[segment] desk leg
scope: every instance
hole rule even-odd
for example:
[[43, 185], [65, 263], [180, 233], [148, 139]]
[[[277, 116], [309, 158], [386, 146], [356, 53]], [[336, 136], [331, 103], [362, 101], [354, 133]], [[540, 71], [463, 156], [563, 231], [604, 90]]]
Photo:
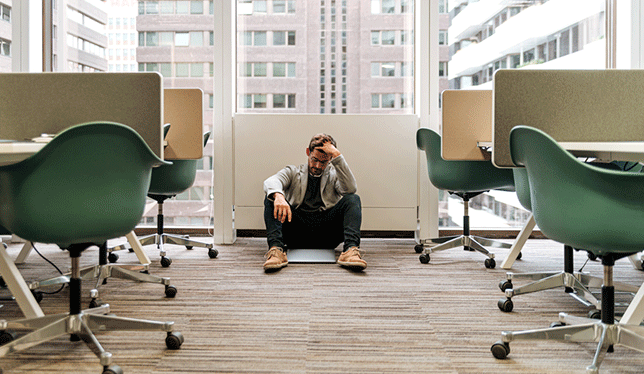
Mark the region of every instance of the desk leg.
[[633, 267], [637, 270], [643, 270], [642, 265], [642, 260], [640, 257], [641, 253], [637, 253], [628, 257], [629, 261], [632, 263]]
[[150, 259], [144, 251], [134, 231], [132, 231], [126, 235], [127, 240], [137, 256], [141, 264], [147, 265], [151, 263]]
[[639, 325], [644, 319], [644, 283], [638, 291], [629, 305], [619, 322], [621, 323]]
[[3, 245], [0, 244], [0, 272], [10, 291], [15, 298], [19, 306], [26, 318], [32, 318], [45, 316], [43, 312], [39, 306], [29, 288], [15, 265], [14, 261], [10, 258]]
[[532, 213], [512, 245], [510, 252], [506, 258], [501, 265], [501, 268], [506, 269], [510, 269], [533, 230], [536, 224]]
[[30, 241], [26, 241], [22, 249], [16, 258], [14, 262], [16, 264], [23, 264], [33, 248]]

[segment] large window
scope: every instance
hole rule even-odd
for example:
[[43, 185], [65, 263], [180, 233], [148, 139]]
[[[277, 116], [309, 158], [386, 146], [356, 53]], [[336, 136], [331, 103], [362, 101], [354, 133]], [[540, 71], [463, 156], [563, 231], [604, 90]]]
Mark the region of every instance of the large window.
[[[511, 2], [505, 3], [489, 0], [481, 0], [477, 2], [440, 2], [442, 17], [447, 17], [445, 24], [451, 25], [448, 29], [440, 31], [439, 41], [449, 52], [449, 61], [439, 61], [439, 76], [449, 82], [442, 89], [492, 89], [494, 73], [498, 70], [507, 68], [516, 69], [603, 69], [605, 65], [604, 55], [605, 51], [605, 0], [590, 0], [579, 3], [560, 0]], [[470, 214], [475, 214], [488, 219], [473, 219], [472, 224], [485, 228], [521, 227], [530, 214], [519, 203], [514, 193], [492, 191], [474, 198], [470, 201]], [[440, 192], [440, 203], [439, 218], [441, 227], [462, 226], [462, 202], [445, 192]]]
[[[267, 1], [237, 0], [237, 75], [237, 90], [239, 97], [237, 111], [253, 113], [280, 112], [287, 108], [299, 113], [338, 114], [365, 113], [414, 113], [413, 101], [407, 99], [402, 106], [400, 97], [413, 97], [414, 79], [412, 65], [414, 57], [414, 1], [373, 0], [366, 9], [348, 0]], [[273, 105], [250, 105], [246, 95], [254, 95], [262, 91], [273, 98]], [[267, 63], [266, 76], [256, 74], [252, 67], [259, 63]], [[288, 19], [289, 30], [283, 28], [284, 16], [290, 14], [296, 16]], [[379, 97], [378, 106], [373, 106], [370, 98], [372, 94]], [[381, 85], [381, 77], [389, 80], [386, 88]], [[288, 95], [293, 95], [292, 106], [288, 102]]]

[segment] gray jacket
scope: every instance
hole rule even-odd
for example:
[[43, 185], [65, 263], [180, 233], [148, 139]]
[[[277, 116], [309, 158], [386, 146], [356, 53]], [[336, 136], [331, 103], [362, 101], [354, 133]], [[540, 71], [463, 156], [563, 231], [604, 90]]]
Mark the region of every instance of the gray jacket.
[[[324, 204], [324, 210], [329, 209], [335, 205], [345, 195], [357, 192], [357, 183], [350, 169], [343, 156], [341, 155], [330, 161], [322, 175], [320, 183], [322, 200]], [[306, 191], [308, 179], [308, 164], [304, 164], [297, 166], [291, 165], [287, 166], [274, 175], [264, 181], [264, 190], [267, 197], [276, 192], [283, 194], [290, 205], [296, 210], [302, 204]]]

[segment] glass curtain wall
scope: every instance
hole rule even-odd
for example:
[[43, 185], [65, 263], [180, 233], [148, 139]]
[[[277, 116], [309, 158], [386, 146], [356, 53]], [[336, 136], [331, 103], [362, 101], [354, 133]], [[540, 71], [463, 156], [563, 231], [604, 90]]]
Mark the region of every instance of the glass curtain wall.
[[[156, 71], [162, 73], [164, 88], [200, 88], [204, 92], [203, 109], [204, 131], [212, 131], [213, 121], [214, 8], [212, 0], [185, 0], [155, 1], [143, 0], [132, 2], [120, 0], [107, 0], [108, 4], [116, 5], [126, 3], [133, 8], [134, 16], [129, 22], [135, 21], [136, 45], [134, 60], [138, 71]], [[212, 228], [214, 223], [212, 208], [213, 190], [212, 186], [213, 152], [211, 138], [204, 150], [204, 156], [198, 163], [196, 180], [191, 188], [164, 203], [164, 223], [166, 227], [181, 226], [179, 227]], [[157, 204], [151, 199], [140, 226], [156, 226]], [[115, 56], [119, 55], [119, 34], [116, 28], [126, 22], [125, 18], [119, 19], [124, 12], [114, 12], [108, 19], [114, 23]], [[119, 71], [118, 60], [111, 66], [112, 71]], [[108, 33], [112, 36], [112, 30], [108, 24]]]
[[[441, 10], [445, 12], [449, 25], [445, 35], [439, 35], [439, 44], [447, 45], [449, 57], [442, 73], [448, 77], [448, 89], [484, 89], [491, 90], [494, 73], [500, 69], [605, 69], [605, 0], [530, 0], [517, 2], [497, 0], [450, 0], [448, 4], [441, 4]], [[473, 198], [470, 202], [471, 223], [480, 229], [498, 229], [522, 227], [530, 213], [523, 209], [513, 192], [492, 191]], [[441, 190], [439, 197], [439, 227], [446, 228], [462, 225], [462, 201]]]

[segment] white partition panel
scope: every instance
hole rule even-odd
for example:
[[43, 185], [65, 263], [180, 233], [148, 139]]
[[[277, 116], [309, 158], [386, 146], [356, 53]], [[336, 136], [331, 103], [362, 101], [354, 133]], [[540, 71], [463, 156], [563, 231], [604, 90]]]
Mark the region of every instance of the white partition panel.
[[264, 229], [263, 214], [263, 180], [289, 164], [299, 165], [308, 161], [305, 151], [312, 136], [321, 132], [332, 135], [356, 177], [363, 208], [363, 230], [376, 230], [415, 231], [417, 226], [418, 188], [418, 153], [414, 136], [420, 124], [417, 115], [268, 115], [236, 114], [234, 120], [235, 229]]

